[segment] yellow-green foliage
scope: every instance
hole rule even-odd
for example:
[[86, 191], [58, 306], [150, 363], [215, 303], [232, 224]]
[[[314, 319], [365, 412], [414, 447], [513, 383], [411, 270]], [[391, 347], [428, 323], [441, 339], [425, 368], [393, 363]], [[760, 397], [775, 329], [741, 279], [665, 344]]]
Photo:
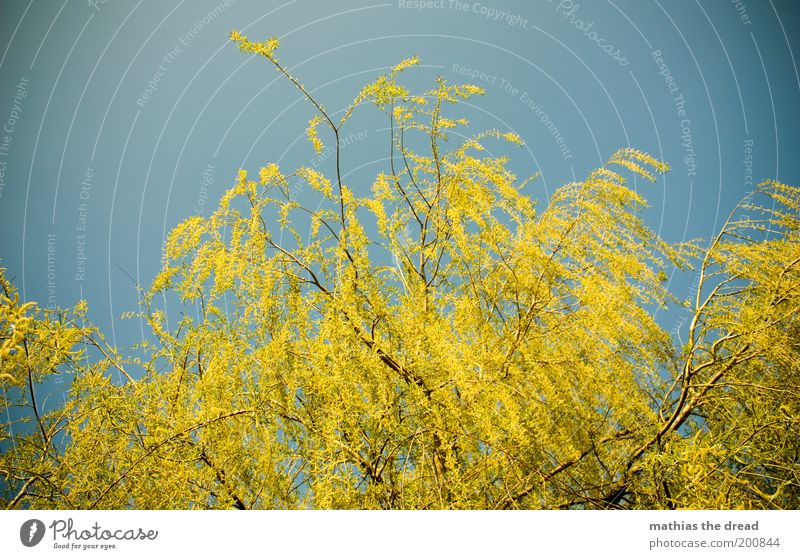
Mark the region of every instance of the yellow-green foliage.
[[[5, 406], [22, 405], [32, 412], [18, 425], [2, 425], [2, 503], [11, 508], [795, 508], [800, 507], [800, 361], [800, 257], [797, 189], [770, 181], [740, 206], [709, 245], [670, 246], [645, 226], [638, 212], [646, 201], [626, 186], [626, 173], [653, 180], [667, 165], [636, 149], [622, 149], [583, 180], [563, 185], [539, 210], [504, 158], [488, 155], [487, 143], [522, 143], [516, 135], [490, 129], [453, 145], [446, 132], [467, 122], [449, 115], [453, 105], [482, 91], [439, 79], [431, 90], [415, 94], [398, 83], [400, 73], [419, 62], [411, 57], [363, 88], [338, 123], [275, 58], [277, 39], [257, 44], [235, 32], [230, 37], [245, 52], [263, 56], [299, 88], [315, 109], [306, 134], [318, 153], [325, 134], [338, 151], [340, 131], [363, 104], [385, 113], [391, 159], [369, 188], [344, 185], [337, 151], [335, 175], [327, 176], [315, 169], [282, 170], [273, 164], [239, 176], [211, 216], [189, 218], [173, 230], [164, 249], [164, 267], [143, 299], [142, 316], [153, 332], [134, 358], [123, 358], [83, 323], [85, 304], [69, 312], [49, 312], [21, 302], [5, 278], [0, 319]], [[654, 319], [654, 311], [675, 302], [665, 288], [666, 271], [676, 265], [700, 273], [691, 302], [687, 344], [681, 345]], [[65, 406], [43, 415], [34, 400], [37, 382], [64, 369], [75, 374]], [[303, 180], [327, 202], [317, 209], [302, 206], [289, 189], [289, 181]], [[163, 297], [198, 309], [171, 325], [157, 304]], [[79, 341], [90, 346], [86, 356], [75, 351]]]

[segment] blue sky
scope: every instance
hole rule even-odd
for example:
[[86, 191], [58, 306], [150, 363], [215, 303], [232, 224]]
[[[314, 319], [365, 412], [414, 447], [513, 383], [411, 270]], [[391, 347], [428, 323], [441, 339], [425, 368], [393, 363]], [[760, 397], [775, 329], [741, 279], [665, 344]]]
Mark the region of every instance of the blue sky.
[[[758, 181], [767, 177], [800, 185], [800, 168], [796, 160], [800, 98], [798, 17], [800, 4], [791, 1], [653, 0], [421, 2], [197, 0], [193, 1], [18, 0], [0, 3], [0, 240], [0, 262], [29, 301], [66, 306], [86, 297], [92, 318], [120, 348], [136, 343], [142, 334], [138, 323], [119, 316], [136, 308], [137, 294], [129, 275], [146, 286], [158, 270], [164, 234], [189, 215], [210, 212], [241, 166], [254, 170], [272, 161], [288, 169], [313, 162], [314, 154], [302, 135], [313, 110], [264, 60], [242, 55], [226, 38], [232, 28], [242, 29], [252, 39], [281, 36], [280, 58], [333, 113], [344, 108], [365, 82], [402, 59], [416, 53], [424, 65], [408, 75], [407, 84], [422, 90], [440, 74], [450, 81], [480, 84], [487, 92], [461, 108], [472, 129], [507, 128], [519, 134], [527, 145], [510, 150], [512, 168], [522, 177], [542, 171], [533, 191], [542, 201], [562, 183], [583, 177], [618, 148], [631, 145], [667, 161], [674, 169], [656, 184], [634, 184], [650, 202], [646, 221], [668, 241], [712, 236], [734, 204]], [[384, 169], [388, 145], [383, 121], [367, 111], [351, 122], [343, 158], [347, 181], [357, 193], [367, 193], [374, 175]], [[691, 282], [691, 277], [675, 275], [672, 286], [680, 295]]]

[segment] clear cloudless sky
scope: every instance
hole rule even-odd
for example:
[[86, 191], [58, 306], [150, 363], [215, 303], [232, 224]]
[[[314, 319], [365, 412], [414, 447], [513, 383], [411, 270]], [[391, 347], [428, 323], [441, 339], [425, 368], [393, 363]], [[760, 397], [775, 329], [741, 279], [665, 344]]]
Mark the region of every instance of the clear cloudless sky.
[[[484, 128], [513, 129], [527, 145], [507, 148], [518, 176], [543, 173], [530, 192], [543, 201], [562, 183], [585, 176], [619, 147], [635, 146], [672, 164], [672, 171], [653, 185], [639, 180], [634, 186], [650, 201], [645, 220], [669, 242], [713, 235], [735, 203], [758, 181], [767, 177], [800, 185], [797, 157], [800, 96], [798, 19], [800, 3], [792, 0], [583, 0], [484, 1], [480, 2], [213, 0], [2, 0], [0, 6], [0, 262], [28, 300], [65, 307], [87, 298], [91, 317], [121, 349], [141, 339], [140, 323], [119, 318], [138, 304], [134, 280], [147, 287], [159, 268], [163, 239], [172, 227], [194, 213], [208, 215], [241, 166], [253, 171], [272, 161], [289, 170], [302, 163], [330, 169], [330, 160], [317, 161], [303, 133], [313, 108], [263, 59], [242, 54], [227, 40], [230, 29], [239, 29], [252, 40], [280, 36], [279, 57], [332, 113], [343, 109], [367, 81], [402, 59], [416, 53], [424, 64], [407, 75], [409, 86], [427, 88], [438, 74], [453, 82], [481, 84], [487, 92], [461, 108], [473, 131]], [[373, 175], [386, 168], [388, 143], [385, 120], [364, 109], [344, 132], [343, 167], [356, 194], [368, 193]], [[692, 275], [675, 274], [671, 281], [675, 292], [686, 295]], [[672, 329], [679, 317], [666, 313], [662, 319]], [[312, 192], [299, 195], [314, 204]]]

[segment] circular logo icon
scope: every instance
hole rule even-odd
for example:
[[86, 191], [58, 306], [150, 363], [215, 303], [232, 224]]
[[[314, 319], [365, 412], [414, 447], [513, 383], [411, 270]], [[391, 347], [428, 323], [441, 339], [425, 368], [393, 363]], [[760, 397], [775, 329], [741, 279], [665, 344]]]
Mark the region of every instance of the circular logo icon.
[[45, 534], [45, 525], [41, 520], [35, 519], [30, 519], [23, 523], [20, 529], [20, 539], [23, 545], [27, 547], [33, 547], [40, 543]]

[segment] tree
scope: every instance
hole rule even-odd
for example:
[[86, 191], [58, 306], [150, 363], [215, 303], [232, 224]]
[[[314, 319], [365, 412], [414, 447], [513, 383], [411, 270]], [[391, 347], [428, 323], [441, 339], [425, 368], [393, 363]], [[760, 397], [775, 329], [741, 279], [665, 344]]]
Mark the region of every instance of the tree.
[[[85, 319], [85, 301], [69, 311], [47, 311], [20, 301], [12, 285], [4, 277], [0, 324], [5, 405], [31, 411], [2, 426], [2, 503], [8, 507], [56, 508], [797, 508], [800, 503], [800, 323], [800, 189], [769, 180], [740, 204], [710, 243], [668, 244], [646, 226], [639, 213], [646, 201], [626, 186], [626, 173], [652, 180], [668, 166], [641, 152], [627, 147], [581, 181], [563, 185], [540, 212], [507, 166], [507, 158], [486, 155], [485, 144], [522, 141], [514, 135], [490, 129], [449, 148], [448, 131], [467, 122], [447, 116], [451, 106], [482, 91], [473, 85], [453, 85], [440, 78], [429, 92], [413, 93], [397, 82], [402, 72], [419, 61], [409, 58], [365, 87], [337, 121], [276, 58], [277, 39], [256, 44], [234, 31], [230, 36], [242, 51], [261, 55], [302, 92], [316, 111], [306, 133], [317, 153], [324, 148], [318, 128], [332, 138], [336, 156], [335, 177], [304, 166], [286, 174], [272, 163], [252, 177], [243, 169], [212, 215], [190, 217], [173, 230], [164, 249], [164, 267], [142, 298], [142, 316], [153, 333], [134, 356], [121, 356]], [[387, 169], [375, 178], [370, 196], [359, 197], [342, 181], [338, 136], [356, 110], [370, 103], [384, 113], [390, 127]], [[36, 399], [36, 386], [45, 376], [73, 372], [65, 405], [45, 414]], [[666, 271], [673, 266], [699, 272], [695, 294], [684, 304], [666, 290]], [[656, 309], [682, 304], [691, 317], [683, 345], [654, 319]], [[299, 204], [289, 183], [301, 179], [327, 202], [316, 210]], [[161, 300], [198, 308], [170, 327]]]

